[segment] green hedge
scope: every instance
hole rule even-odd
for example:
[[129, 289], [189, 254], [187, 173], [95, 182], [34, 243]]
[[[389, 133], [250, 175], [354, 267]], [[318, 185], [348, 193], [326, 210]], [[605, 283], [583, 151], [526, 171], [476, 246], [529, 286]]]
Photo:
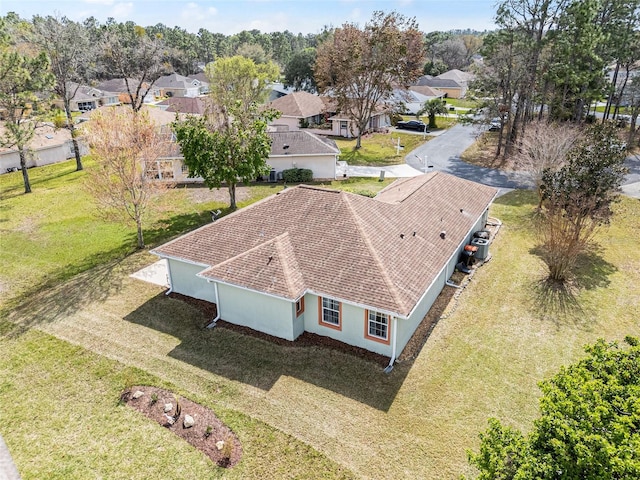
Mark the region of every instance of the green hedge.
[[308, 169], [297, 168], [287, 169], [282, 172], [284, 182], [297, 183], [310, 182], [313, 178], [313, 174], [312, 170]]

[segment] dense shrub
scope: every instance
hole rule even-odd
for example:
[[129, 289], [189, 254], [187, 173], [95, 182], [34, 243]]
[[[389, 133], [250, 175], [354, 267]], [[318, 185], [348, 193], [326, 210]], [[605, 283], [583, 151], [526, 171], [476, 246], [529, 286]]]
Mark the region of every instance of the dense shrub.
[[282, 172], [284, 182], [295, 183], [299, 183], [310, 182], [313, 178], [313, 174], [312, 170], [308, 169], [296, 168], [287, 169]]

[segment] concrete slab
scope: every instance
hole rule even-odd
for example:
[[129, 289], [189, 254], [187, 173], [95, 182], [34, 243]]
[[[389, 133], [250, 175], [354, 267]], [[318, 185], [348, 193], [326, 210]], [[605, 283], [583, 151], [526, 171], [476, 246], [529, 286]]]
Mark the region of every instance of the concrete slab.
[[348, 165], [348, 173], [349, 177], [379, 177], [381, 171], [385, 171], [385, 177], [402, 178], [418, 176], [425, 173], [406, 164], [399, 165], [396, 165], [380, 167], [356, 166]]
[[634, 183], [626, 184], [621, 187], [622, 193], [629, 197], [636, 198], [640, 199], [640, 182], [636, 182]]
[[130, 275], [133, 278], [164, 287], [169, 287], [169, 282], [167, 262], [166, 259], [162, 259]]

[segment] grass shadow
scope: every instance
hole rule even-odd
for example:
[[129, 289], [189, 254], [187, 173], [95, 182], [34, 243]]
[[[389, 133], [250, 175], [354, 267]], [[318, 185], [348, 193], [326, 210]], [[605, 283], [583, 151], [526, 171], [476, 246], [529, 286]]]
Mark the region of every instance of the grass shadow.
[[[76, 173], [81, 173], [76, 170], [75, 160], [72, 165], [69, 165], [68, 168], [61, 168], [33, 167], [28, 169], [29, 177], [29, 182], [33, 190], [40, 186], [53, 180], [58, 179]], [[22, 172], [20, 171], [3, 174], [3, 176], [7, 176], [7, 183], [12, 183], [9, 185], [2, 185], [0, 189], [0, 200], [4, 200], [25, 194]], [[37, 168], [37, 175], [30, 174], [36, 168]]]
[[228, 379], [246, 384], [265, 391], [271, 390], [281, 377], [292, 377], [342, 395], [382, 411], [388, 411], [410, 369], [410, 364], [397, 365], [390, 374], [385, 374], [380, 364], [346, 352], [322, 346], [300, 345], [295, 342], [271, 341], [257, 336], [240, 333], [232, 329], [218, 326], [212, 330], [204, 327], [210, 319], [204, 312], [186, 302], [159, 294], [126, 316], [125, 320], [147, 327], [178, 338], [181, 343], [170, 352], [171, 357]]
[[122, 256], [122, 251], [119, 249], [114, 252], [107, 252], [89, 257], [81, 264], [68, 267], [70, 271], [83, 270], [67, 280], [59, 280], [69, 274], [62, 271], [8, 300], [0, 312], [3, 318], [15, 326], [9, 334], [13, 336], [20, 335], [30, 328], [58, 321], [70, 316], [91, 304], [103, 302], [120, 291], [125, 278], [141, 266], [135, 260], [140, 257]]

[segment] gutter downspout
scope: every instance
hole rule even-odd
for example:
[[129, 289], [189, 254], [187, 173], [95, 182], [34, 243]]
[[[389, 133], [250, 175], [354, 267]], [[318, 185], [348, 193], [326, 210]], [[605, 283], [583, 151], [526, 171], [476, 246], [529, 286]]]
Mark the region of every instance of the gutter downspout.
[[173, 289], [173, 285], [169, 260], [165, 258], [166, 262], [166, 267], [167, 275], [169, 283], [169, 288], [165, 293], [165, 295], [168, 295], [172, 293]]
[[[216, 326], [216, 322], [219, 320], [221, 315], [220, 310], [220, 306], [217, 282], [213, 282], [214, 284], [214, 288], [216, 300], [216, 316], [206, 327], [207, 329], [211, 329], [215, 327]], [[208, 283], [212, 283], [208, 280], [207, 281]]]
[[387, 367], [383, 371], [388, 374], [393, 370], [393, 366], [396, 358], [396, 354], [397, 332], [397, 318], [395, 315], [393, 318], [393, 332], [394, 338], [393, 336], [392, 355], [390, 361]]

